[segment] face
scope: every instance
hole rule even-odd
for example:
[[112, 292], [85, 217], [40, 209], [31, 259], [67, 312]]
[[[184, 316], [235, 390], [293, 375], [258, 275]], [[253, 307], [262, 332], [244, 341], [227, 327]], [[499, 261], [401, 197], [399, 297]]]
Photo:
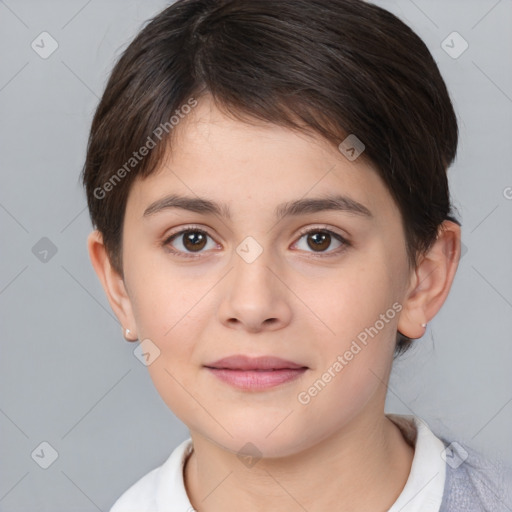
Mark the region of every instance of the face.
[[[400, 309], [409, 278], [404, 235], [399, 211], [375, 170], [359, 158], [352, 162], [325, 141], [272, 125], [249, 125], [225, 116], [204, 98], [179, 127], [172, 154], [156, 173], [133, 184], [127, 203], [123, 235], [124, 280], [133, 322], [140, 340], [148, 339], [156, 358], [148, 367], [153, 382], [166, 404], [192, 431], [235, 453], [249, 441], [266, 457], [294, 454], [346, 429], [358, 418], [382, 415], [385, 393], [381, 382], [387, 379], [391, 364]], [[205, 367], [222, 358], [241, 354], [249, 357], [272, 356], [296, 363], [303, 370], [279, 370], [277, 375], [246, 373], [234, 384], [221, 379], [221, 372]], [[340, 196], [359, 205], [358, 209], [313, 207], [286, 209], [292, 202]], [[193, 199], [201, 198], [219, 205], [219, 213], [204, 207], [194, 211], [171, 205], [170, 195]]]

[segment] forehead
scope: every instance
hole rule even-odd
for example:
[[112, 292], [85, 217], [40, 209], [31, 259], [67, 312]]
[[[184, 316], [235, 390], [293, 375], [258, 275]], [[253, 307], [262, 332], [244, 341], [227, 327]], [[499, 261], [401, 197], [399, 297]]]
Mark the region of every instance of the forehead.
[[270, 210], [275, 211], [278, 204], [303, 198], [341, 194], [382, 215], [398, 213], [388, 191], [376, 170], [368, 161], [361, 158], [351, 162], [333, 145], [318, 136], [259, 121], [247, 122], [235, 119], [221, 111], [206, 97], [201, 100], [196, 107], [175, 126], [167, 154], [158, 169], [147, 178], [134, 180], [127, 207], [136, 207], [140, 216], [153, 202], [171, 193], [195, 197], [207, 198], [218, 203], [233, 204], [230, 212], [236, 211], [236, 204], [262, 211]]

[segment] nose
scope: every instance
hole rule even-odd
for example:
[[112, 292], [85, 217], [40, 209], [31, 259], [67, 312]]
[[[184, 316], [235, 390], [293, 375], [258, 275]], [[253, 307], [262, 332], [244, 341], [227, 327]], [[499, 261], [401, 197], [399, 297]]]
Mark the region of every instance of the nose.
[[275, 330], [283, 328], [291, 321], [292, 311], [289, 303], [291, 292], [286, 283], [286, 277], [269, 252], [264, 251], [255, 259], [246, 259], [238, 254], [234, 255], [232, 268], [223, 285], [223, 297], [219, 311], [220, 319], [227, 327], [245, 330], [252, 333], [268, 330]]

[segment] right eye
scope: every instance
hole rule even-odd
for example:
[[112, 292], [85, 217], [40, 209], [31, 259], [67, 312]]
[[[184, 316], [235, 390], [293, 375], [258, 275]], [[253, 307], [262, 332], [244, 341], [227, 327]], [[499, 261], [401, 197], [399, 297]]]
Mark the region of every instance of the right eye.
[[[170, 252], [180, 257], [198, 257], [200, 254], [207, 244], [207, 239], [212, 237], [205, 231], [201, 229], [193, 227], [188, 227], [172, 234], [166, 238], [162, 245], [169, 248]], [[179, 247], [176, 249], [176, 245]]]

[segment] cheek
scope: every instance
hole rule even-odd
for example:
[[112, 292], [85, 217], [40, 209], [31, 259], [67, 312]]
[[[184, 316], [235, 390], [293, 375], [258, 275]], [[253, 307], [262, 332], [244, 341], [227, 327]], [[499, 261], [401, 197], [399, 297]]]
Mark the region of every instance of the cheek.
[[321, 355], [318, 366], [301, 388], [295, 399], [301, 411], [314, 422], [314, 418], [320, 417], [325, 418], [325, 427], [335, 429], [337, 425], [344, 424], [357, 414], [372, 400], [384, 399], [386, 389], [384, 383], [387, 379], [393, 352], [395, 336], [396, 307], [381, 308], [379, 302], [371, 303], [365, 302], [363, 307], [347, 300], [347, 308], [338, 312], [338, 316], [332, 316], [332, 324], [337, 335], [324, 336], [317, 346]]
[[326, 334], [317, 337], [318, 365], [315, 369], [315, 374], [303, 389], [305, 393], [302, 403], [315, 400], [317, 408], [327, 408], [335, 402], [346, 411], [355, 410], [367, 401], [386, 378], [395, 345], [396, 328], [401, 307], [400, 303], [395, 300], [392, 281], [392, 275], [384, 265], [376, 258], [362, 262], [357, 267], [351, 267], [349, 272], [339, 272], [339, 278], [326, 281], [321, 294], [316, 291], [315, 301], [310, 308], [319, 310], [322, 321], [329, 327], [329, 331], [323, 330]]
[[129, 279], [131, 303], [139, 334], [147, 338], [164, 341], [171, 338], [173, 330], [178, 327], [189, 313], [194, 314], [194, 308], [204, 291], [204, 280], [187, 278], [183, 269], [167, 260], [168, 256], [163, 250], [157, 250], [149, 248], [144, 249], [132, 244], [127, 243], [126, 251], [125, 270], [126, 275]]
[[188, 295], [182, 295], [165, 286], [155, 286], [145, 302], [140, 302], [137, 308], [137, 318], [138, 326], [147, 338], [151, 339], [159, 351], [158, 356], [147, 368], [154, 385], [162, 399], [178, 418], [187, 424], [196, 416], [201, 417], [202, 410], [195, 408], [196, 404], [191, 397], [196, 395], [198, 366], [200, 362], [196, 351], [197, 341], [203, 337], [199, 318], [207, 318], [207, 313], [197, 302], [196, 296]]
[[208, 300], [200, 300], [215, 283], [214, 279], [201, 278], [193, 279], [178, 265], [165, 264], [153, 255], [133, 252], [126, 262], [126, 275], [129, 279], [132, 308], [140, 340], [149, 339], [155, 345], [158, 356], [147, 368], [157, 389], [166, 403], [174, 409], [180, 409], [182, 401], [190, 399], [190, 395], [185, 394], [184, 389], [193, 390], [195, 377], [191, 369], [200, 362], [196, 352], [197, 340], [203, 339], [204, 322], [211, 318], [211, 311], [208, 307]]
[[395, 304], [397, 296], [394, 292], [393, 275], [386, 266], [377, 260], [368, 259], [356, 266], [347, 267], [325, 280], [323, 284], [317, 281], [311, 296], [315, 299], [308, 303], [314, 311], [318, 311], [320, 316], [330, 331], [326, 339], [340, 340], [344, 343], [357, 338], [364, 342], [365, 338], [375, 338], [388, 338], [395, 328], [398, 320], [398, 314], [397, 309], [402, 309]]

